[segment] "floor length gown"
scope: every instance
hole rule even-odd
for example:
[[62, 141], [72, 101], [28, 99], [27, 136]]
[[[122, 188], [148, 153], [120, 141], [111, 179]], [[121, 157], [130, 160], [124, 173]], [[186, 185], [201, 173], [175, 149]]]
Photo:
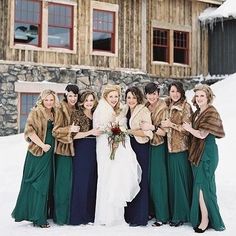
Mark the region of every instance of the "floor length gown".
[[216, 189], [215, 176], [215, 171], [217, 167], [218, 163], [218, 149], [215, 140], [215, 135], [209, 134], [206, 139], [204, 149], [201, 160], [198, 166], [192, 166], [193, 176], [193, 197], [191, 209], [190, 220], [193, 226], [194, 227], [198, 226], [201, 220], [201, 214], [199, 210], [199, 193], [202, 189], [204, 199], [208, 212], [209, 222], [209, 226], [218, 231], [221, 231], [225, 229], [224, 223], [221, 217], [217, 201]]
[[74, 225], [85, 224], [92, 222], [94, 222], [95, 212], [96, 195], [97, 181], [97, 174], [96, 151], [96, 138], [93, 136], [89, 136], [84, 138], [75, 140], [74, 143], [75, 151], [75, 155], [73, 158], [73, 173], [72, 192], [71, 196], [70, 217], [70, 224]]
[[[124, 217], [124, 209], [128, 202], [131, 202], [140, 190], [139, 184], [141, 175], [141, 170], [136, 158], [136, 156], [130, 145], [130, 140], [128, 136], [126, 138], [125, 147], [120, 143], [115, 153], [115, 160], [110, 159], [111, 150], [108, 141], [108, 134], [103, 134], [96, 138], [97, 142], [96, 147], [97, 154], [98, 176], [95, 217], [95, 224], [112, 226], [113, 225], [119, 225], [126, 224]], [[113, 108], [104, 100], [102, 99], [94, 113], [93, 119], [94, 123], [93, 128], [99, 127], [104, 130], [109, 125], [113, 118], [114, 114]], [[117, 123], [122, 120], [116, 119]]]
[[50, 191], [50, 187], [52, 183], [53, 169], [53, 163], [54, 139], [52, 135], [52, 131], [53, 125], [51, 121], [48, 121], [48, 123], [45, 143], [51, 145], [50, 150], [39, 157], [34, 156], [33, 154], [28, 151], [27, 154], [24, 166], [23, 175], [20, 190], [16, 204], [16, 205], [12, 213], [12, 216], [15, 220], [17, 222], [25, 220], [33, 222], [36, 225], [42, 225], [47, 224], [47, 220], [49, 213], [51, 216], [51, 210], [49, 204], [49, 202], [52, 198]]
[[[135, 153], [136, 153], [137, 159], [142, 171], [142, 176], [140, 184], [140, 190], [136, 197], [134, 198], [132, 202], [128, 203], [128, 204], [125, 210], [125, 218], [128, 223], [135, 226], [143, 226], [147, 225], [148, 219], [149, 204], [148, 183], [149, 161], [149, 154], [150, 144], [148, 143], [142, 144], [138, 143], [134, 137], [131, 137], [131, 146]], [[128, 127], [129, 129], [129, 121], [130, 117], [129, 112], [127, 116], [128, 118], [128, 122], [127, 120]]]

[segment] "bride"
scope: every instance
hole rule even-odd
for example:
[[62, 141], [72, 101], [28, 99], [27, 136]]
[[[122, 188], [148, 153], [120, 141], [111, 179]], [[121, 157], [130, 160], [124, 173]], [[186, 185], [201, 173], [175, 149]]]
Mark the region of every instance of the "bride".
[[[111, 150], [108, 141], [108, 135], [105, 133], [96, 138], [97, 144], [96, 148], [97, 154], [98, 176], [97, 193], [95, 217], [95, 224], [112, 226], [113, 225], [117, 225], [126, 224], [124, 217], [124, 208], [127, 204], [127, 202], [131, 202], [140, 190], [139, 183], [141, 179], [141, 169], [136, 159], [136, 156], [131, 147], [129, 137], [126, 136], [125, 147], [120, 143], [116, 151], [114, 160], [110, 159]], [[117, 85], [107, 85], [104, 90], [100, 101], [94, 113], [93, 120], [93, 127], [105, 130], [112, 122], [126, 127], [126, 119], [120, 107], [120, 87]]]

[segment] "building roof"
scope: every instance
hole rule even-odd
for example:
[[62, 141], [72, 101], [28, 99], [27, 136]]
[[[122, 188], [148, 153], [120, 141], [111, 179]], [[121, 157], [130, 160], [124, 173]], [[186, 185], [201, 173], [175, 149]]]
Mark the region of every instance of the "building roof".
[[211, 7], [206, 9], [200, 14], [199, 19], [203, 24], [205, 24], [214, 22], [218, 20], [222, 20], [226, 18], [236, 18], [236, 0], [226, 0], [222, 5], [217, 8], [215, 8]]

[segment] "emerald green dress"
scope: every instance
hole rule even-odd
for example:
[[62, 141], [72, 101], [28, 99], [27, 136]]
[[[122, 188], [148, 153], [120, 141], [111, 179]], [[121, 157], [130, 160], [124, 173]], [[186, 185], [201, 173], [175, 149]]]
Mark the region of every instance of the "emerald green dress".
[[151, 145], [150, 161], [149, 174], [149, 178], [150, 198], [151, 212], [153, 213], [157, 221], [166, 222], [169, 220], [169, 211], [168, 196], [168, 192], [167, 185], [168, 187], [167, 176], [167, 165], [166, 148], [166, 144], [164, 143], [157, 146]]
[[34, 225], [42, 225], [47, 224], [48, 215], [51, 215], [52, 210], [50, 205], [52, 197], [51, 187], [53, 182], [53, 175], [54, 141], [55, 141], [52, 135], [53, 124], [52, 121], [48, 121], [45, 143], [51, 145], [50, 150], [39, 157], [34, 155], [28, 151], [26, 157], [21, 185], [15, 208], [12, 213], [12, 217], [18, 222], [25, 220], [30, 221], [34, 223]]
[[225, 226], [222, 219], [220, 214], [219, 209], [217, 202], [216, 190], [215, 177], [215, 171], [217, 167], [218, 163], [218, 150], [217, 146], [215, 142], [215, 135], [210, 134], [206, 137], [204, 149], [201, 159], [198, 166], [192, 165], [193, 176], [194, 180], [193, 185], [193, 196], [191, 210], [190, 220], [193, 226], [194, 227], [198, 226], [201, 220], [201, 213], [199, 207], [199, 191], [202, 190], [204, 199], [208, 212], [209, 222], [209, 226], [218, 231], [221, 231], [225, 229]]
[[188, 160], [188, 151], [181, 151], [183, 152], [168, 153], [168, 178], [169, 204], [170, 210], [171, 222], [175, 223], [180, 222], [189, 222], [190, 218], [190, 212], [192, 196], [192, 173], [190, 163]]
[[72, 158], [71, 156], [67, 156], [56, 154], [55, 157], [55, 175], [54, 196], [55, 209], [54, 214], [54, 222], [58, 224], [59, 225], [68, 224], [70, 219], [70, 205], [72, 186]]

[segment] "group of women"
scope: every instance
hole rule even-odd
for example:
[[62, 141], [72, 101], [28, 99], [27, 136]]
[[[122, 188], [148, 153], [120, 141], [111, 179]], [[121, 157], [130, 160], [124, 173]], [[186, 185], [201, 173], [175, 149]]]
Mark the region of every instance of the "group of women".
[[[157, 227], [167, 223], [171, 226], [177, 227], [186, 222], [190, 222], [196, 233], [203, 233], [209, 227], [221, 232], [225, 227], [219, 212], [216, 195], [215, 172], [218, 162], [218, 153], [215, 138], [225, 137], [223, 127], [219, 114], [212, 104], [214, 94], [209, 86], [200, 84], [196, 86], [194, 90], [193, 105], [197, 108], [194, 114], [186, 98], [182, 83], [173, 81], [168, 88], [169, 96], [164, 99], [159, 97], [160, 89], [156, 83], [148, 83], [144, 89], [144, 93], [136, 86], [128, 88], [125, 92], [125, 104], [121, 104], [121, 89], [119, 85], [106, 85], [101, 98], [98, 102], [95, 92], [88, 90], [80, 94], [77, 85], [68, 85], [65, 90], [64, 99], [58, 105], [56, 93], [48, 89], [42, 92], [36, 105], [29, 114], [25, 129], [25, 136], [29, 146], [25, 162], [20, 191], [15, 208], [12, 214], [15, 221], [27, 220], [42, 228], [49, 227], [47, 218], [53, 218], [54, 222], [60, 225], [67, 224], [76, 225], [94, 223], [100, 225], [113, 225], [146, 226], [151, 218], [156, 218], [152, 226]], [[118, 124], [126, 128], [125, 144], [116, 144], [115, 158], [110, 160], [111, 147], [106, 130], [112, 124]]]

